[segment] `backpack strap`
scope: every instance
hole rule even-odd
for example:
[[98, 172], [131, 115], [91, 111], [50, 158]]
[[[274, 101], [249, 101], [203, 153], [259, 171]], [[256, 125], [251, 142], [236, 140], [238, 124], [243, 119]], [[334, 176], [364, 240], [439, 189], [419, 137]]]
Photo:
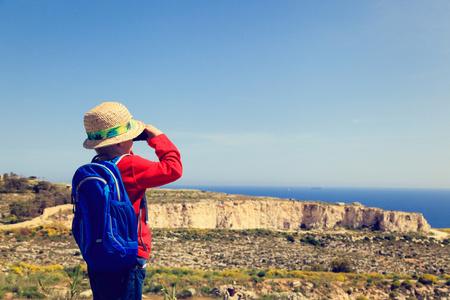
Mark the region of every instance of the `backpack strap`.
[[[141, 211], [144, 210], [145, 212], [145, 222], [148, 223], [148, 208], [146, 196], [144, 191], [144, 194], [142, 198], [141, 198], [139, 210], [140, 209], [138, 220], [139, 219], [140, 221], [141, 215]], [[126, 154], [119, 156], [109, 160], [117, 165], [118, 165], [121, 160], [126, 156], [131, 155], [130, 154]], [[138, 200], [137, 198], [136, 200]]]
[[144, 209], [145, 213], [145, 223], [148, 224], [148, 206], [146, 197], [145, 192], [141, 200], [140, 205], [140, 210]]
[[109, 160], [117, 165], [118, 165], [119, 162], [126, 156], [131, 155], [129, 154], [123, 154], [125, 155], [118, 156], [112, 159]]

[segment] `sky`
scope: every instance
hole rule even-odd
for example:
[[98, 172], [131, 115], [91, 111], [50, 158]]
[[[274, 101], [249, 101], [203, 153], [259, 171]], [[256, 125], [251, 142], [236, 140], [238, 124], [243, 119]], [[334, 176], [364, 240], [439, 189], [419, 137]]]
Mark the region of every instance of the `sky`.
[[[77, 167], [91, 160], [95, 152], [81, 147], [85, 137], [83, 118], [85, 113], [102, 102], [115, 101], [123, 103], [135, 118], [160, 129], [171, 139], [181, 152], [184, 172], [177, 185], [209, 185], [422, 188], [450, 188], [450, 2], [442, 0], [428, 1], [376, 1], [345, 0], [339, 1], [276, 0], [108, 1], [48, 1], [0, 0], [0, 115], [1, 137], [0, 174], [13, 172], [23, 176], [36, 176], [47, 181], [69, 183]], [[134, 153], [153, 160], [158, 159], [144, 142], [135, 142]]]

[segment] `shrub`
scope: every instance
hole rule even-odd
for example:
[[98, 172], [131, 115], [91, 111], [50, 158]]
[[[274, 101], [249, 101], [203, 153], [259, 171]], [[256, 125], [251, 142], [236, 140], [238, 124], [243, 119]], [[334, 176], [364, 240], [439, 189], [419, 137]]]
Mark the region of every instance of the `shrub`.
[[264, 277], [265, 277], [266, 273], [266, 271], [259, 271], [257, 274], [257, 276], [261, 278]]
[[286, 240], [292, 243], [295, 241], [294, 237], [291, 235], [287, 235], [286, 238]]
[[36, 286], [30, 286], [28, 287], [24, 287], [22, 292], [20, 293], [21, 295], [21, 297], [31, 299], [43, 299], [47, 297], [42, 293], [38, 291], [38, 287]]
[[18, 176], [15, 174], [11, 173], [8, 177], [8, 174], [4, 174], [4, 179], [0, 184], [0, 192], [7, 193], [26, 193], [28, 190], [29, 184], [29, 180], [26, 178], [22, 178]]
[[316, 264], [312, 266], [311, 269], [313, 271], [319, 272], [323, 272], [325, 271], [325, 267], [323, 265], [319, 264]]
[[330, 265], [332, 272], [337, 273], [351, 273], [353, 270], [351, 262], [347, 259], [338, 259], [330, 262]]
[[250, 277], [250, 280], [254, 282], [255, 283], [259, 283], [264, 281], [264, 278], [259, 277], [255, 275], [254, 275]]
[[396, 298], [398, 295], [398, 293], [394, 291], [392, 291], [389, 295], [390, 298]]
[[413, 284], [412, 282], [408, 280], [404, 280], [401, 284], [401, 286], [409, 290], [413, 288]]
[[368, 298], [362, 295], [361, 295], [357, 297], [356, 300], [370, 300]]
[[285, 277], [283, 276], [287, 273], [283, 270], [271, 270], [267, 272], [266, 271], [266, 276], [271, 277]]
[[177, 299], [185, 299], [191, 297], [192, 297], [192, 292], [190, 290], [184, 289], [179, 293], [177, 295]]
[[437, 284], [437, 277], [435, 275], [429, 274], [424, 274], [419, 277], [419, 282], [425, 285]]
[[307, 237], [302, 237], [300, 240], [301, 242], [313, 245], [314, 246], [321, 246], [321, 242], [316, 239], [315, 237], [311, 236], [305, 236]]
[[156, 293], [158, 293], [162, 291], [164, 287], [161, 285], [155, 285], [151, 290], [151, 292]]
[[396, 280], [397, 281], [393, 281], [393, 283], [391, 285], [391, 290], [395, 290], [399, 288], [400, 288], [401, 284], [400, 282]]

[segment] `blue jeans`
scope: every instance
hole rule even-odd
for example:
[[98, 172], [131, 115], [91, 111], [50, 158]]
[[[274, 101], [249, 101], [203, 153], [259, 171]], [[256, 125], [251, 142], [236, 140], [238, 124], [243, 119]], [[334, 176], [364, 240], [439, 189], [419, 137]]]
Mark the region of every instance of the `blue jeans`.
[[88, 268], [88, 273], [94, 300], [142, 300], [142, 291], [143, 283], [146, 273], [146, 269], [145, 269], [147, 261], [145, 258], [138, 257], [135, 264], [123, 270], [112, 273], [107, 273], [98, 271]]

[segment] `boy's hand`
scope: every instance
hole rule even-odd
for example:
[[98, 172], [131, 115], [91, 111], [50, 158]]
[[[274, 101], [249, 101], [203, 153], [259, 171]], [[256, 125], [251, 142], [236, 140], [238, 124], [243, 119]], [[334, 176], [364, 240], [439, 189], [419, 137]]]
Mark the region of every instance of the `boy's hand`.
[[147, 124], [144, 130], [147, 134], [148, 138], [146, 139], [149, 140], [158, 135], [162, 134], [162, 132], [158, 129], [152, 125]]

